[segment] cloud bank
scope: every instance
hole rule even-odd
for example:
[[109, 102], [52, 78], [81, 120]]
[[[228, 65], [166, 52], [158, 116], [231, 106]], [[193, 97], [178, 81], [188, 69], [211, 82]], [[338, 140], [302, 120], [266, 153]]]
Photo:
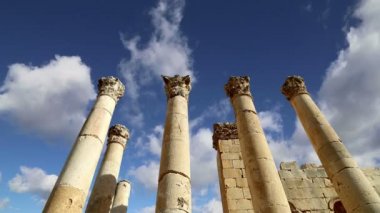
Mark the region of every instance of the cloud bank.
[[86, 117], [86, 108], [90, 100], [94, 99], [96, 95], [90, 76], [90, 68], [83, 63], [80, 57], [55, 56], [48, 64], [40, 66], [34, 66], [17, 63], [9, 66], [9, 70], [3, 84], [0, 87], [0, 114], [7, 117], [28, 132], [32, 132], [44, 136], [52, 137], [61, 136], [66, 136], [73, 137], [79, 130]]
[[16, 176], [11, 179], [8, 183], [10, 190], [17, 193], [29, 193], [38, 197], [44, 200], [48, 197], [57, 179], [57, 175], [48, 174], [43, 170], [39, 168], [35, 167], [31, 168], [32, 167], [20, 166], [20, 173], [17, 173]]

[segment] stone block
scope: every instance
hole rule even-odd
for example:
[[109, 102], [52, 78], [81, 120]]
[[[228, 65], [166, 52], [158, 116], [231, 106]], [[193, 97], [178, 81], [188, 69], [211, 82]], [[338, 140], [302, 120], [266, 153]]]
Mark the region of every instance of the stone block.
[[234, 144], [229, 147], [230, 152], [235, 153], [240, 153], [241, 149], [240, 150], [240, 146], [241, 145], [237, 144], [238, 145]]
[[243, 188], [243, 192], [244, 198], [252, 199], [251, 198], [251, 194], [249, 188]]
[[225, 169], [221, 172], [223, 172], [223, 177], [226, 178], [241, 178], [243, 174], [242, 173], [241, 169]]
[[224, 182], [225, 187], [228, 188], [232, 188], [236, 187], [236, 182], [234, 178], [226, 178]]
[[224, 169], [229, 168], [233, 168], [232, 160], [222, 160], [222, 166]]
[[245, 188], [248, 187], [248, 183], [246, 178], [236, 178], [236, 186], [241, 188]]
[[324, 196], [324, 197], [329, 198], [336, 197], [338, 196], [334, 188], [332, 187], [325, 187], [327, 188], [322, 188], [322, 192]]
[[243, 190], [240, 188], [228, 188], [226, 192], [227, 200], [232, 199], [240, 199], [244, 198]]
[[236, 168], [245, 168], [244, 165], [243, 161], [241, 160], [233, 160], [232, 164], [233, 162], [233, 167]]
[[229, 160], [227, 159], [232, 160], [237, 160], [241, 159], [241, 154], [239, 153], [222, 153], [221, 155], [221, 159], [224, 160]]
[[280, 165], [280, 169], [283, 170], [290, 170], [299, 169], [298, 165], [297, 165], [296, 161], [291, 161], [293, 162], [281, 162]]
[[237, 207], [240, 210], [248, 210], [253, 208], [252, 205], [252, 204], [251, 200], [245, 199], [240, 199], [236, 201]]

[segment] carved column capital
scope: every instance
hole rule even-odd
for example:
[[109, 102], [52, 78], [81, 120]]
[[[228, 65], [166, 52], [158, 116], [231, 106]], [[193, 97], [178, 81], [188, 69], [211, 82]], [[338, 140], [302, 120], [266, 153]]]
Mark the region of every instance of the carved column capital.
[[108, 144], [113, 143], [117, 143], [121, 144], [125, 149], [127, 142], [127, 141], [129, 138], [129, 131], [125, 126], [120, 124], [116, 124], [109, 129], [108, 134]]
[[107, 95], [111, 97], [116, 101], [117, 101], [123, 96], [125, 91], [125, 87], [121, 81], [119, 79], [112, 76], [107, 76], [109, 77], [102, 77], [98, 82], [98, 96], [103, 95]]
[[238, 139], [238, 132], [237, 128], [236, 123], [232, 123], [226, 122], [224, 123], [215, 123], [213, 127], [214, 128], [213, 139], [213, 148], [217, 150], [218, 150], [218, 141], [221, 140]]
[[228, 81], [224, 88], [227, 95], [228, 96], [231, 98], [235, 95], [246, 95], [252, 97], [250, 90], [250, 78], [247, 76], [231, 76]]
[[296, 75], [292, 76], [288, 76], [286, 80], [282, 86], [281, 90], [283, 95], [285, 95], [288, 100], [289, 100], [295, 96], [301, 94], [308, 94], [308, 93], [304, 80], [301, 76], [297, 76]]
[[176, 75], [172, 77], [166, 76], [162, 76], [163, 79], [165, 84], [165, 90], [167, 97], [167, 99], [169, 99], [175, 96], [179, 95], [185, 97], [188, 101], [188, 97], [191, 89], [191, 80], [189, 75], [185, 76], [182, 76]]

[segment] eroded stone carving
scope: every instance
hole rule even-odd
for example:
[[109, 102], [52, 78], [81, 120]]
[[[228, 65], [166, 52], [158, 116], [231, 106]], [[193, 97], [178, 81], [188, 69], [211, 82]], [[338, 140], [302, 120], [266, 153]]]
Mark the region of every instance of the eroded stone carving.
[[182, 76], [176, 75], [172, 77], [168, 76], [162, 76], [163, 79], [165, 84], [165, 90], [167, 97], [167, 99], [169, 99], [175, 96], [179, 95], [185, 97], [187, 100], [191, 89], [191, 79], [189, 75], [185, 76]]
[[227, 123], [215, 123], [213, 127], [214, 128], [213, 139], [213, 148], [217, 150], [218, 148], [218, 140], [225, 140], [234, 139], [238, 139], [238, 133], [236, 123], [231, 123], [225, 122]]
[[121, 81], [119, 79], [112, 76], [107, 76], [109, 77], [102, 77], [98, 82], [98, 95], [107, 95], [111, 97], [116, 101], [117, 101], [123, 96], [125, 91], [125, 87]]
[[129, 131], [125, 126], [120, 124], [116, 124], [109, 129], [108, 136], [108, 143], [119, 143], [125, 148], [127, 141], [129, 138]]
[[224, 88], [225, 88], [226, 94], [231, 98], [235, 95], [246, 95], [251, 96], [250, 87], [250, 82], [249, 84], [250, 78], [247, 76], [233, 76], [231, 77], [230, 77], [227, 83]]
[[293, 75], [295, 76], [288, 76], [282, 87], [281, 92], [282, 90], [282, 94], [284, 94], [289, 101], [292, 97], [293, 97], [300, 94], [308, 94], [304, 80], [301, 76], [299, 76]]

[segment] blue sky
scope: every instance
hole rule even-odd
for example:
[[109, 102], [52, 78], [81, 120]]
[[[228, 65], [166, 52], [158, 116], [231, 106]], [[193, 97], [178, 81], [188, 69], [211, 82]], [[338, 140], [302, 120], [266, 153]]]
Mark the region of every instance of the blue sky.
[[230, 75], [247, 75], [251, 77], [251, 88], [256, 106], [277, 164], [282, 161], [296, 160], [300, 163], [318, 161], [290, 105], [280, 93], [280, 87], [287, 76], [295, 74], [303, 76], [311, 94], [361, 166], [379, 166], [380, 146], [377, 139], [380, 135], [380, 60], [380, 3], [375, 0], [346, 1], [314, 0], [274, 1], [213, 1], [156, 0], [152, 1], [67, 1], [63, 2], [41, 1], [1, 1], [0, 6], [0, 156], [0, 212], [40, 212], [63, 165], [73, 142], [96, 97], [97, 78], [110, 75], [119, 77], [126, 84], [126, 94], [118, 103], [112, 122], [126, 125], [130, 130], [131, 136], [124, 155], [120, 178], [131, 180], [133, 186], [131, 195], [129, 212], [153, 213], [154, 208], [162, 134], [166, 108], [166, 99], [160, 75], [188, 74], [193, 77], [193, 88], [190, 94], [189, 111], [191, 138], [191, 164], [194, 212], [216, 213], [221, 211], [215, 158], [216, 153], [212, 148], [212, 123], [234, 120], [231, 106], [222, 88]]

